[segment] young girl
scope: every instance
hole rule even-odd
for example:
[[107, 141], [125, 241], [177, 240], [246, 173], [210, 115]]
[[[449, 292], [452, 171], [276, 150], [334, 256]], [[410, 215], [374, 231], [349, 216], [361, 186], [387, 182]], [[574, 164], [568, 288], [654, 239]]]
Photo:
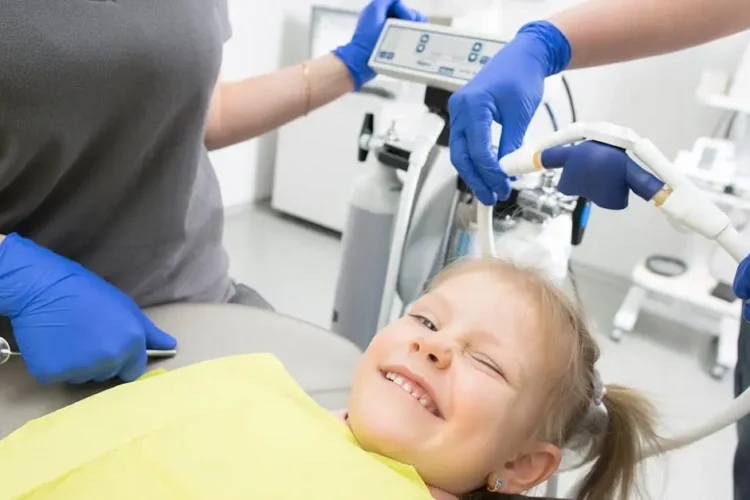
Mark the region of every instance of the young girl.
[[249, 499], [471, 499], [523, 493], [544, 482], [559, 468], [564, 453], [577, 453], [593, 464], [579, 488], [576, 499], [630, 499], [642, 445], [655, 443], [650, 405], [634, 391], [618, 386], [602, 386], [595, 369], [599, 350], [576, 309], [563, 294], [534, 273], [499, 261], [475, 260], [454, 265], [442, 273], [405, 316], [377, 334], [363, 356], [353, 380], [350, 401], [343, 423], [310, 400], [271, 355], [248, 355], [207, 362], [115, 388], [29, 424], [0, 443], [0, 498], [49, 499], [125, 498], [154, 499], [244, 498]]

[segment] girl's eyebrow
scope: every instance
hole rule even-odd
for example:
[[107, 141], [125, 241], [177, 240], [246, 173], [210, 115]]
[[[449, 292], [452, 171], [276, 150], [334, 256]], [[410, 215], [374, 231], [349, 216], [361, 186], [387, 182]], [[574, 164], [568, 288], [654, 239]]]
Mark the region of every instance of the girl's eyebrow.
[[450, 316], [452, 313], [452, 308], [450, 300], [443, 294], [438, 290], [437, 289], [424, 297], [429, 300], [434, 299], [434, 300], [440, 308], [440, 311], [446, 313]]

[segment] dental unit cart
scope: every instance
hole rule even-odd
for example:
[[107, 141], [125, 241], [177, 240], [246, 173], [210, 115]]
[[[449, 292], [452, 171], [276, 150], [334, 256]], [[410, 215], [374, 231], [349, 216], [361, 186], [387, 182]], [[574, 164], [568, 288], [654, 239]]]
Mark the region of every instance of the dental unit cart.
[[[502, 39], [488, 35], [475, 35], [440, 26], [389, 20], [369, 64], [379, 74], [427, 86], [415, 138], [402, 138], [393, 123], [384, 133], [375, 133], [375, 115], [367, 114], [361, 129], [359, 143], [359, 162], [375, 159], [369, 173], [361, 177], [352, 194], [343, 240], [342, 262], [337, 285], [331, 329], [364, 349], [378, 330], [403, 313], [404, 307], [419, 297], [430, 278], [451, 262], [473, 252], [477, 221], [473, 220], [475, 201], [466, 185], [451, 171], [451, 175], [436, 193], [428, 193], [425, 187], [441, 153], [447, 155], [449, 134], [448, 101], [451, 93], [471, 78], [504, 44]], [[514, 184], [511, 199], [496, 206], [497, 247], [502, 256], [516, 260], [533, 259], [561, 286], [565, 283], [572, 247], [581, 242], [589, 207], [587, 200], [563, 195], [556, 190], [556, 173], [547, 172]]]

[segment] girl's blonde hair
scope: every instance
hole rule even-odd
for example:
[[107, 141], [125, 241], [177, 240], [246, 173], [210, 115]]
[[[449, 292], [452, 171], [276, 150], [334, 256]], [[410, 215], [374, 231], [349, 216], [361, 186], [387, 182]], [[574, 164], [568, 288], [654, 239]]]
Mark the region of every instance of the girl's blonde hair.
[[[538, 323], [544, 329], [548, 351], [560, 368], [560, 373], [549, 374], [550, 386], [546, 405], [540, 413], [534, 434], [539, 439], [556, 445], [562, 450], [569, 448], [572, 442], [580, 442], [582, 437], [595, 444], [583, 458], [590, 469], [577, 487], [576, 500], [630, 500], [639, 490], [636, 479], [638, 466], [644, 446], [658, 446], [653, 407], [642, 395], [631, 389], [618, 385], [606, 385], [601, 401], [595, 401], [599, 380], [595, 365], [600, 355], [599, 348], [578, 307], [557, 287], [535, 270], [524, 268], [496, 259], [474, 259], [455, 263], [441, 272], [430, 285], [430, 290], [457, 276], [471, 272], [494, 273], [498, 278], [513, 281], [514, 289], [534, 299]], [[590, 436], [580, 436], [591, 413], [591, 405], [603, 404], [606, 409], [604, 425], [597, 429], [588, 429]], [[503, 496], [477, 492], [465, 499], [498, 498]]]

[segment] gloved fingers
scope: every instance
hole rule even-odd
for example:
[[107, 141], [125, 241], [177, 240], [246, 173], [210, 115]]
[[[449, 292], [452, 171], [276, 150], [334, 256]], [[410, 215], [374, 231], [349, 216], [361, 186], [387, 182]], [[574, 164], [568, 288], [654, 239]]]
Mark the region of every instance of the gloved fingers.
[[119, 366], [116, 367], [109, 370], [98, 373], [93, 379], [94, 382], [100, 383], [108, 381], [116, 377], [121, 370]]
[[560, 168], [564, 166], [576, 146], [554, 146], [541, 152], [541, 161], [543, 166], [547, 169], [551, 169]]
[[506, 199], [509, 194], [508, 177], [500, 167], [497, 156], [492, 147], [492, 137], [491, 132], [492, 118], [491, 111], [487, 110], [474, 120], [473, 118], [466, 130], [466, 136], [469, 156], [477, 171], [484, 181], [496, 195], [502, 199]]
[[379, 19], [385, 19], [387, 16], [389, 11], [394, 8], [395, 4], [400, 2], [400, 0], [373, 0], [362, 10], [362, 16], [367, 14], [372, 15]]
[[27, 369], [34, 379], [41, 385], [47, 386], [65, 382], [65, 377], [61, 373], [46, 369], [42, 369], [29, 363], [26, 359]]
[[414, 9], [409, 9], [413, 12], [413, 16], [412, 20], [416, 22], [419, 22], [424, 23], [428, 21], [428, 17], [420, 12]]
[[65, 379], [68, 383], [76, 385], [92, 382], [104, 382], [110, 380], [116, 376], [122, 365], [122, 360], [120, 356], [115, 356], [92, 366], [81, 370], [77, 370], [76, 373], [70, 373], [66, 374]]
[[92, 381], [93, 377], [90, 375], [87, 375], [83, 376], [73, 377], [67, 380], [67, 383], [74, 385], [80, 385], [88, 383]]
[[[619, 156], [613, 159], [614, 147], [609, 145], [593, 141], [585, 141], [578, 144], [561, 146], [554, 146], [542, 151], [541, 160], [544, 167], [548, 169], [564, 167], [574, 154], [576, 163], [589, 169], [599, 167], [605, 168], [614, 161], [618, 161], [622, 160]], [[626, 159], [628, 158], [624, 151], [619, 150]]]
[[530, 121], [510, 117], [507, 119], [503, 119], [501, 123], [502, 127], [499, 148], [499, 157], [501, 158], [520, 148], [523, 143], [523, 139]]
[[157, 327], [148, 318], [144, 318], [146, 348], [156, 350], [174, 350], [177, 346], [177, 340], [173, 337]]
[[746, 256], [740, 263], [736, 272], [733, 287], [734, 294], [739, 298], [745, 300], [750, 299], [750, 256]]
[[641, 167], [628, 156], [626, 167], [626, 175], [628, 186], [633, 192], [644, 200], [649, 201], [664, 187], [665, 183], [655, 176]]
[[142, 348], [133, 352], [117, 375], [123, 382], [131, 382], [139, 378], [145, 373], [147, 362], [147, 356], [146, 349]]
[[450, 145], [450, 155], [452, 163], [459, 173], [464, 182], [469, 186], [479, 201], [486, 205], [494, 205], [497, 199], [495, 194], [480, 175], [475, 171], [473, 163], [469, 155], [466, 138], [461, 134], [452, 134]]
[[418, 22], [425, 22], [427, 18], [422, 14], [416, 10], [406, 6], [402, 0], [397, 0], [392, 5], [390, 11], [393, 16], [399, 19]]

